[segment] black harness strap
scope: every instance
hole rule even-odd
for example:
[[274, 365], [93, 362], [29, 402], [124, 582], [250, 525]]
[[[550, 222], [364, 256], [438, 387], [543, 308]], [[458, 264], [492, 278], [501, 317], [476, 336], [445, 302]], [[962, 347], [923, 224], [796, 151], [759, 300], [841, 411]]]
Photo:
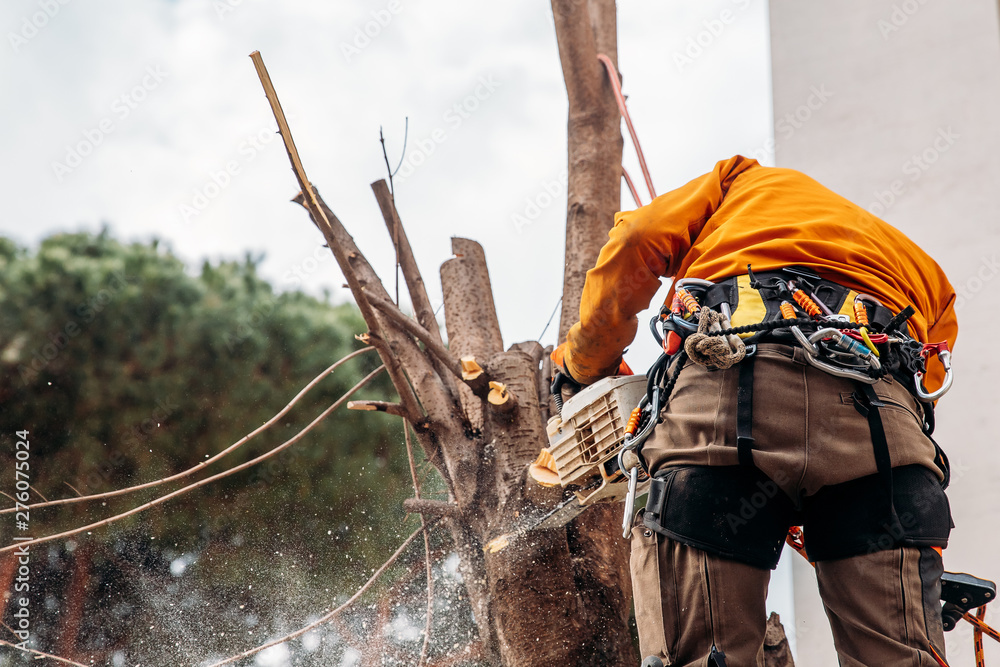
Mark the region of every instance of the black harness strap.
[[754, 467], [752, 452], [754, 445], [752, 424], [753, 410], [753, 382], [755, 355], [749, 352], [739, 366], [737, 397], [737, 419], [736, 423], [737, 435], [737, 451], [739, 463], [745, 466]]
[[876, 464], [876, 469], [886, 493], [889, 506], [889, 515], [893, 530], [901, 530], [894, 504], [892, 462], [879, 408], [886, 406], [880, 400], [871, 384], [858, 383], [858, 388], [852, 396], [855, 406], [859, 413], [866, 417], [868, 421], [873, 445], [873, 451]]

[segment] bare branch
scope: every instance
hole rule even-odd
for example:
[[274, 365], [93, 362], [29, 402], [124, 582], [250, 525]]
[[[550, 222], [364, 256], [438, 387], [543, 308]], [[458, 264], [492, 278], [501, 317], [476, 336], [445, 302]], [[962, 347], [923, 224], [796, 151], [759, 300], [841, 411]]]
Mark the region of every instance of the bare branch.
[[382, 401], [372, 401], [365, 400], [361, 401], [352, 401], [347, 403], [347, 410], [372, 411], [377, 411], [408, 419], [412, 417], [406, 413], [405, 409], [401, 404]]
[[290, 641], [329, 621], [355, 603], [402, 554], [411, 543], [423, 532], [424, 528], [419, 528], [406, 539], [397, 550], [349, 600], [316, 621], [286, 636], [211, 665], [210, 667], [219, 667], [253, 655], [273, 646]]
[[[28, 509], [33, 509], [115, 497], [166, 484], [191, 475], [216, 462], [244, 445], [252, 439], [270, 428], [289, 412], [294, 405], [323, 379], [344, 363], [363, 353], [375, 349], [372, 347], [365, 347], [350, 353], [333, 364], [313, 379], [280, 411], [259, 427], [219, 453], [179, 473], [168, 477], [122, 489], [103, 493], [64, 499], [30, 505]], [[0, 509], [0, 515], [14, 512], [16, 508]], [[65, 482], [70, 488], [79, 493], [74, 487]]]
[[[426, 287], [394, 202], [394, 196], [384, 180], [380, 180], [370, 184], [374, 193], [396, 251], [397, 266], [402, 270], [417, 322], [427, 331], [436, 342], [443, 345], [443, 340], [434, 310], [427, 295]], [[431, 360], [453, 401], [457, 403], [459, 399], [457, 386], [453, 379], [446, 371], [440, 357], [435, 356]], [[397, 293], [396, 304], [399, 301]]]
[[[379, 278], [350, 235], [309, 182], [294, 147], [290, 131], [259, 53], [255, 52], [252, 57], [276, 118], [301, 189], [295, 200], [306, 207], [313, 221], [323, 234], [345, 277], [370, 331], [369, 339], [378, 350], [407, 414], [422, 415], [426, 409], [427, 419], [419, 421], [425, 428], [417, 433], [422, 446], [432, 460], [441, 460], [439, 468], [450, 488], [462, 499], [472, 498], [475, 493], [475, 478], [481, 465], [476, 449], [468, 447], [468, 421], [457, 407], [430, 359], [412, 338], [390, 328], [382, 329], [380, 320], [368, 299], [372, 295], [389, 298]], [[447, 447], [448, 454], [437, 456]]]
[[374, 295], [368, 295], [369, 302], [388, 318], [425, 344], [430, 352], [443, 364], [444, 368], [457, 378], [461, 378], [462, 374], [459, 362], [455, 357], [439, 340], [435, 340], [433, 333], [429, 332], [417, 322], [407, 316], [392, 302]]
[[[323, 203], [307, 177], [275, 90], [259, 52], [254, 50], [251, 56], [275, 118], [300, 189], [297, 201], [307, 208], [314, 223], [323, 234], [345, 277], [364, 318], [370, 329], [377, 330], [377, 318], [364, 297], [364, 289], [367, 284], [372, 290], [384, 290], [378, 278], [332, 211]], [[390, 348], [392, 341], [388, 340], [389, 345], [377, 346], [402, 403], [414, 414], [421, 413], [420, 404], [409, 384], [397, 358]]]
[[436, 500], [416, 498], [403, 500], [403, 508], [406, 512], [435, 517], [455, 517], [459, 515], [459, 509], [456, 504], [448, 502]]
[[440, 271], [445, 305], [446, 324], [450, 348], [458, 355], [473, 354], [482, 359], [487, 359], [493, 354], [503, 352], [503, 344], [492, 291], [491, 282], [484, 251], [480, 244], [468, 239], [452, 237], [452, 249], [455, 257], [443, 263]]
[[297, 442], [350, 397], [354, 393], [375, 378], [385, 368], [381, 365], [349, 390], [308, 425], [287, 441], [256, 458], [155, 499], [125, 512], [82, 527], [0, 548], [0, 553], [61, 539], [99, 528], [157, 506], [183, 494], [255, 465], [277, 454]]
[[490, 377], [481, 366], [474, 355], [465, 355], [460, 360], [462, 371], [462, 378], [471, 392], [480, 399], [485, 400], [490, 390]]
[[406, 283], [417, 320], [439, 343], [444, 343], [426, 290], [425, 285], [406, 234], [400, 219], [391, 194], [385, 180], [378, 180], [371, 185], [387, 227], [395, 245], [397, 245], [398, 259]]
[[595, 0], [551, 0], [551, 4], [555, 23], [560, 59], [572, 111], [573, 106], [593, 110], [600, 107], [603, 95], [600, 76], [602, 75], [597, 59], [598, 50], [589, 5]]
[[[321, 209], [333, 224], [333, 241], [328, 240], [328, 246], [340, 248], [335, 254], [345, 275], [354, 276], [355, 284], [351, 289], [371, 331], [371, 343], [377, 347], [400, 397], [400, 401], [414, 414], [422, 414], [421, 404], [427, 409], [429, 419], [455, 432], [461, 432], [464, 427], [455, 420], [454, 400], [446, 391], [436, 370], [424, 353], [409, 337], [402, 335], [390, 328], [382, 333], [377, 316], [370, 302], [371, 297], [379, 297], [388, 302], [389, 297], [374, 271], [339, 220], [317, 194]], [[414, 382], [413, 386], [420, 397], [419, 403], [407, 379], [407, 373]], [[304, 203], [303, 193], [299, 193], [294, 199], [297, 203]], [[426, 448], [428, 443], [421, 441]]]
[[588, 9], [597, 52], [608, 55], [617, 70], [618, 65], [617, 58], [617, 10], [615, 0], [588, 0]]

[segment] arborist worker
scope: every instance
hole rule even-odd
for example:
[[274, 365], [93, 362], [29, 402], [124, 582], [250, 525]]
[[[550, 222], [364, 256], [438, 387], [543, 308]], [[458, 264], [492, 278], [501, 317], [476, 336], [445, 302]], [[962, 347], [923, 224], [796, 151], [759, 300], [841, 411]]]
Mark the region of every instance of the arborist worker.
[[631, 568], [641, 652], [670, 665], [764, 665], [765, 602], [770, 572], [776, 565], [790, 526], [804, 526], [805, 552], [813, 563], [841, 665], [928, 665], [945, 652], [939, 600], [942, 557], [952, 524], [944, 489], [948, 476], [947, 459], [931, 437], [933, 404], [945, 380], [946, 345], [953, 347], [957, 332], [954, 290], [938, 265], [903, 233], [796, 170], [762, 167], [754, 160], [739, 156], [718, 163], [712, 171], [634, 211], [619, 213], [595, 267], [587, 273], [578, 322], [552, 356], [557, 365], [581, 385], [618, 373], [624, 350], [637, 333], [637, 313], [647, 308], [663, 277], [676, 278], [662, 315], [672, 383], [660, 423], [641, 449], [640, 461], [652, 479], [646, 508], [636, 513], [631, 532]]

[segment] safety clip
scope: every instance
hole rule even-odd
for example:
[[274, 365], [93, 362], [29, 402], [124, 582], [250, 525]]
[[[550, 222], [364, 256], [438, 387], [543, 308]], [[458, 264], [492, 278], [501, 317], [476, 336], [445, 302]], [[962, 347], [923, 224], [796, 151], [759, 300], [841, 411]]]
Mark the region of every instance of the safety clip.
[[951, 355], [947, 341], [930, 344], [924, 344], [921, 354], [926, 368], [932, 353], [936, 355], [945, 370], [945, 377], [941, 387], [935, 391], [931, 392], [925, 391], [922, 385], [924, 373], [917, 371], [914, 377], [916, 393], [922, 401], [936, 401], [948, 392], [953, 382], [953, 375], [951, 363]]

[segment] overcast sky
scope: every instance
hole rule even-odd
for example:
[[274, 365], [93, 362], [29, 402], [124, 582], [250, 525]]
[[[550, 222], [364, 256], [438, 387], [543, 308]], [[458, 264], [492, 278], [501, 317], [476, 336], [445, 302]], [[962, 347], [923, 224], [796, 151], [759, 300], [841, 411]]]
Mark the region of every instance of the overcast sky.
[[[204, 259], [264, 254], [263, 272], [280, 290], [301, 286], [317, 294], [326, 286], [336, 301], [349, 298], [332, 259], [317, 264], [313, 254], [322, 239], [302, 209], [288, 201], [298, 190], [248, 53], [259, 48], [273, 78], [309, 176], [384, 277], [392, 276], [391, 246], [369, 184], [387, 174], [377, 135], [383, 125], [392, 162], [399, 160], [406, 116], [411, 126], [404, 165], [396, 184], [396, 202], [435, 303], [441, 298], [437, 267], [450, 256], [450, 236], [466, 236], [482, 243], [488, 256], [505, 344], [538, 337], [560, 294], [565, 219], [566, 101], [549, 2], [510, 0], [502, 5], [445, 0], [355, 0], [332, 3], [291, 0], [4, 0], [0, 15], [6, 41], [0, 71], [4, 86], [1, 181], [6, 195], [0, 232], [28, 245], [53, 232], [109, 226], [120, 239], [161, 238], [194, 268]], [[678, 186], [735, 153], [761, 155], [771, 133], [766, 3], [762, 0], [626, 1], [619, 3], [619, 45], [624, 87], [658, 192]], [[643, 337], [628, 358], [643, 368], [655, 352]], [[642, 181], [630, 144], [626, 144], [626, 163], [637, 182]], [[634, 207], [626, 190], [622, 208]], [[554, 342], [555, 324], [544, 342]]]

